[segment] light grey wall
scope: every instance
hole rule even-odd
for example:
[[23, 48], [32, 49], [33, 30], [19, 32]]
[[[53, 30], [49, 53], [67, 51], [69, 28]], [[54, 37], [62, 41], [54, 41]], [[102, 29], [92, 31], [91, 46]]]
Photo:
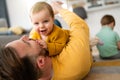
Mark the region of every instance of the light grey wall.
[[31, 27], [28, 13], [27, 4], [26, 0], [6, 0], [7, 4], [9, 17], [11, 26], [13, 27], [16, 26], [21, 26], [26, 29], [30, 29]]
[[[29, 8], [30, 4], [30, 3], [27, 2], [31, 1], [31, 3], [32, 5], [32, 2], [39, 1], [41, 0], [5, 0], [7, 1], [8, 10], [10, 19], [10, 22], [11, 26], [21, 26], [27, 30], [31, 29], [32, 28], [31, 23], [29, 17], [28, 11], [29, 12], [28, 6]], [[100, 22], [101, 17], [106, 14], [112, 14], [115, 18], [116, 22], [115, 31], [117, 31], [119, 34], [120, 36], [120, 6], [116, 6], [118, 7], [113, 7], [104, 9], [96, 10], [89, 12], [88, 13], [88, 19], [86, 19], [87, 24], [88, 24], [90, 29], [90, 33], [91, 37], [94, 37], [96, 33], [100, 30], [101, 27]], [[63, 26], [67, 26], [66, 25], [62, 20], [62, 23], [64, 23]], [[68, 27], [63, 27], [66, 28]], [[60, 18], [59, 20], [61, 20]]]

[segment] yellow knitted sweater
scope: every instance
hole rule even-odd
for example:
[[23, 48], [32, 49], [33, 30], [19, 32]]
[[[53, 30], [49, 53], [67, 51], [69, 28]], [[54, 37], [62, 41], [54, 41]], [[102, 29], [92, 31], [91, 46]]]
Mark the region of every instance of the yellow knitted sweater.
[[60, 10], [60, 14], [62, 17], [67, 23], [70, 27], [70, 33], [69, 42], [65, 46], [60, 54], [54, 57], [52, 57], [53, 69], [53, 76], [52, 80], [80, 80], [87, 75], [91, 67], [92, 63], [92, 58], [90, 53], [89, 40], [89, 29], [86, 23], [79, 17], [73, 13], [65, 9], [61, 9], [63, 10]]

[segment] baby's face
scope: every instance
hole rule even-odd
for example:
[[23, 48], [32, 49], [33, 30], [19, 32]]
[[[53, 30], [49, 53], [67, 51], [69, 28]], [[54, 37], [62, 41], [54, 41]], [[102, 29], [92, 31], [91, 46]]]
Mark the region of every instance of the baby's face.
[[54, 18], [52, 17], [47, 9], [44, 9], [42, 10], [37, 13], [32, 14], [31, 16], [31, 20], [34, 26], [34, 27], [39, 34], [43, 36], [47, 36], [52, 32], [54, 24]]

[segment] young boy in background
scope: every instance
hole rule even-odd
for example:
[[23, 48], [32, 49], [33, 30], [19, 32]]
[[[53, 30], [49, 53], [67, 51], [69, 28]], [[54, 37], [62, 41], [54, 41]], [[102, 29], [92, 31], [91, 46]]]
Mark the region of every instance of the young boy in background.
[[103, 45], [97, 45], [98, 51], [99, 49], [100, 57], [103, 59], [115, 59], [119, 58], [120, 60], [120, 38], [118, 34], [114, 31], [113, 30], [115, 26], [115, 20], [113, 16], [111, 15], [104, 15], [101, 20], [102, 29], [100, 31], [96, 36], [103, 42]]

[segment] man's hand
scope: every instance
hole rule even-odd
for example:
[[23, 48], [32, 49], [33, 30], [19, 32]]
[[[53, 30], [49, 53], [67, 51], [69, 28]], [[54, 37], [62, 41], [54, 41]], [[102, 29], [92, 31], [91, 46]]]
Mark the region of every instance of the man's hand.
[[61, 6], [63, 3], [59, 1], [55, 1], [51, 3], [52, 9], [53, 7], [54, 14], [58, 14], [59, 12], [62, 8]]

